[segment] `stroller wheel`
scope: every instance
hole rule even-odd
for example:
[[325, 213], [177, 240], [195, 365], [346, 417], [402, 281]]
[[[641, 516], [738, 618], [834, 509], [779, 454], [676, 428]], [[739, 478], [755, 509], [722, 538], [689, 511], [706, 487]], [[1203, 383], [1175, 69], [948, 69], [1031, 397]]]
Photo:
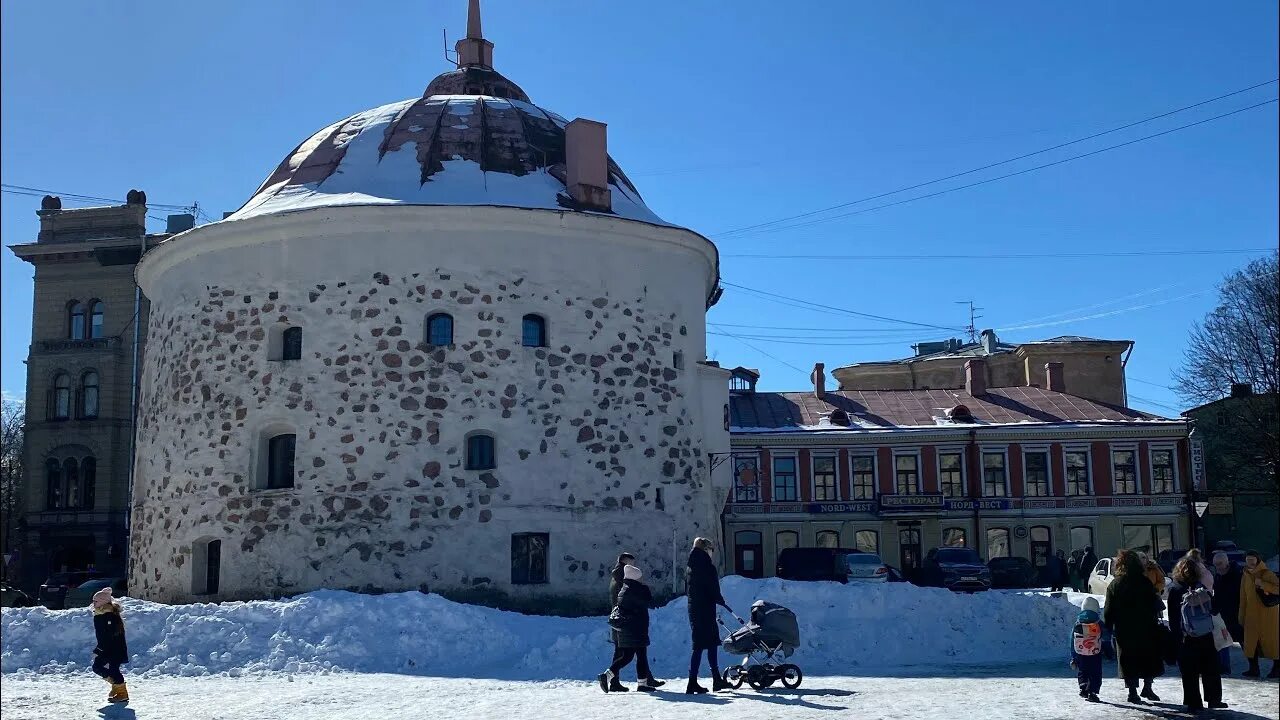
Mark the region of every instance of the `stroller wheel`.
[[736, 689], [740, 688], [743, 683], [745, 674], [741, 665], [734, 665], [726, 668], [722, 671], [723, 680], [729, 684], [732, 688]]
[[772, 684], [763, 668], [756, 666], [752, 666], [747, 669], [745, 676], [746, 682], [754, 689], [758, 691], [764, 689]]
[[786, 687], [792, 689], [799, 687], [803, 679], [803, 674], [800, 668], [793, 664], [784, 664], [779, 667], [780, 679], [782, 684]]

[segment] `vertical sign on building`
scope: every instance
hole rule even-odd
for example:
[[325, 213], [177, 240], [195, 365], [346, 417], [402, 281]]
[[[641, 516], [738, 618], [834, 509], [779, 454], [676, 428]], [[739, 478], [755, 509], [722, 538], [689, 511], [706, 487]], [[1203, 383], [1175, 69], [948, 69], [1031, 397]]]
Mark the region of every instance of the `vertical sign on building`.
[[1192, 437], [1190, 440], [1190, 447], [1193, 487], [1197, 491], [1202, 491], [1206, 489], [1205, 465], [1203, 444], [1200, 438]]

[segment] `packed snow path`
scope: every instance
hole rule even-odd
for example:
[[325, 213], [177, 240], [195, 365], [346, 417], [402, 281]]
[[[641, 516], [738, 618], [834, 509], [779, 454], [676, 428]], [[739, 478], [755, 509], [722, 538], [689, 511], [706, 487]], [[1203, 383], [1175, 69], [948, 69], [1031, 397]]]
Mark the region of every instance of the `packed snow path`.
[[[780, 720], [911, 718], [918, 720], [968, 718], [1060, 718], [1074, 720], [1190, 717], [1176, 710], [1182, 696], [1176, 675], [1158, 679], [1155, 686], [1163, 702], [1141, 710], [1125, 704], [1123, 684], [1109, 677], [1103, 680], [1102, 704], [1090, 704], [1076, 696], [1073, 677], [1065, 666], [991, 668], [948, 677], [807, 677], [799, 690], [739, 691], [687, 697], [675, 678], [658, 693], [603, 694], [594, 683], [579, 681], [526, 682], [357, 673], [289, 675], [176, 677], [154, 676], [130, 681], [132, 702], [125, 707], [105, 704], [106, 684], [86, 672], [74, 676], [21, 673], [4, 677], [2, 713], [5, 720], [157, 719], [210, 720], [370, 720], [438, 718], [465, 720], [476, 718], [571, 718], [575, 720], [669, 719]], [[1213, 716], [1246, 720], [1278, 717], [1280, 684], [1227, 678], [1224, 692], [1231, 709]]]

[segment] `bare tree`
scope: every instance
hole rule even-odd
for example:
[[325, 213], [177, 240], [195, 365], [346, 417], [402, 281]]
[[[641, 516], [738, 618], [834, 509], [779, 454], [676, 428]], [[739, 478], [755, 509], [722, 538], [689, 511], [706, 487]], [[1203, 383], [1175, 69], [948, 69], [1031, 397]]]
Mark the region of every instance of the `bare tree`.
[[[1280, 488], [1280, 335], [1280, 271], [1277, 254], [1272, 253], [1227, 276], [1220, 288], [1219, 305], [1191, 330], [1183, 366], [1176, 378], [1181, 395], [1193, 406], [1231, 398], [1215, 406], [1216, 423], [1230, 427], [1228, 431], [1215, 433], [1213, 448], [1206, 447], [1217, 487], [1228, 490], [1266, 492], [1274, 503]], [[1232, 398], [1234, 388], [1248, 384], [1252, 394]]]
[[25, 408], [22, 402], [5, 396], [0, 402], [0, 553], [6, 553], [12, 548], [17, 537], [16, 522], [22, 515], [24, 438], [25, 434]]

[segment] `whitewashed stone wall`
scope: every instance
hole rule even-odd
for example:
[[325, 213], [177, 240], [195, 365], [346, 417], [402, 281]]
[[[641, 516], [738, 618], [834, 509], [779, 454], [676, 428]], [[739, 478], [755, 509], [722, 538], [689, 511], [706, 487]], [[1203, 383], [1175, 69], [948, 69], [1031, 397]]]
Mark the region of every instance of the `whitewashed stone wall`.
[[[152, 303], [138, 442], [130, 588], [138, 596], [165, 601], [192, 600], [193, 546], [208, 539], [222, 539], [220, 599], [257, 597], [326, 587], [371, 590], [428, 589], [514, 607], [584, 606], [603, 601], [606, 571], [620, 548], [640, 556], [658, 590], [676, 591], [687, 545], [698, 533], [718, 537], [718, 514], [728, 488], [727, 472], [711, 477], [708, 453], [729, 449], [719, 407], [728, 399], [726, 378], [695, 363], [705, 354], [704, 299], [715, 276], [714, 248], [693, 233], [608, 218], [496, 208], [384, 208], [320, 210], [200, 228], [149, 254], [138, 275]], [[283, 430], [297, 433], [295, 488], [264, 491], [256, 471], [261, 438]], [[547, 585], [511, 585], [511, 535], [520, 532], [550, 533]], [[497, 467], [490, 471], [465, 470], [465, 436], [479, 430], [496, 437]], [[303, 327], [302, 360], [283, 362], [266, 359], [271, 329], [285, 326]], [[454, 346], [436, 347], [424, 343], [425, 318], [436, 311], [454, 316]], [[549, 348], [522, 347], [521, 318], [535, 312], [547, 319]]]

